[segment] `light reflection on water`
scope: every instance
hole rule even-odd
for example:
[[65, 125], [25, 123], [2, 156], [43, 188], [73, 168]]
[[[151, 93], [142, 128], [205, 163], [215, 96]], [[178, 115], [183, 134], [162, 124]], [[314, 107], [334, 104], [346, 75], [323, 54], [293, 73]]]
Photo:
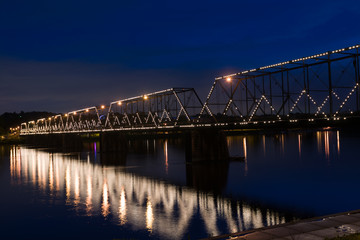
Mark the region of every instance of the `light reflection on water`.
[[153, 224], [154, 220], [153, 215], [153, 211], [150, 199], [149, 198], [148, 196], [147, 200], [146, 217], [146, 227], [150, 233], [151, 231], [152, 233]]
[[245, 161], [211, 162], [204, 164], [185, 164], [185, 153], [181, 140], [168, 139], [131, 142], [132, 147], [127, 155], [100, 154], [93, 151], [99, 146], [93, 142], [89, 147], [91, 151], [73, 154], [66, 153], [52, 153], [22, 146], [11, 148], [9, 172], [12, 186], [19, 186], [36, 191], [36, 197], [40, 195], [42, 204], [55, 204], [69, 208], [72, 215], [89, 219], [101, 219], [103, 225], [110, 225], [121, 233], [127, 232], [129, 237], [136, 233], [136, 238], [155, 238], [165, 239], [200, 238], [277, 224], [299, 218], [316, 216], [352, 210], [360, 208], [360, 193], [354, 191], [360, 182], [357, 177], [360, 163], [356, 158], [360, 139], [356, 133], [325, 129], [321, 131], [302, 131], [267, 135], [263, 134], [251, 134], [240, 136], [228, 136], [226, 140], [231, 156], [243, 156]]
[[360, 208], [360, 194], [355, 190], [360, 183], [357, 170], [360, 166], [360, 162], [357, 157], [360, 140], [358, 131], [330, 130], [325, 129], [321, 131], [298, 131], [275, 134], [252, 134], [241, 136], [228, 136], [228, 142], [231, 155], [247, 156], [245, 163], [230, 163], [226, 192], [234, 197], [241, 198], [245, 197], [254, 201], [261, 201], [274, 207], [279, 205], [285, 209], [291, 209], [298, 213], [294, 216], [305, 217], [318, 216], [353, 210]]
[[[288, 147], [292, 147], [293, 143], [294, 136], [297, 136], [297, 147], [298, 157], [300, 160], [302, 156], [304, 136], [309, 135], [313, 136], [313, 133], [304, 132], [289, 134], [284, 133], [266, 136], [265, 134], [261, 135], [227, 136], [227, 142], [230, 151], [230, 155], [244, 156], [245, 160], [248, 159], [249, 150], [258, 152], [260, 150], [265, 158], [272, 151], [268, 148], [273, 148], [281, 154], [279, 154], [282, 158], [287, 157], [295, 152], [289, 151]], [[323, 131], [316, 131], [317, 155], [323, 155], [330, 162], [331, 149], [334, 153], [332, 157], [340, 157], [340, 130], [333, 131], [325, 130]], [[304, 140], [306, 140], [309, 145], [313, 140], [308, 138]], [[245, 174], [247, 171], [247, 167], [245, 163]], [[271, 143], [267, 147], [267, 141]], [[263, 147], [258, 149], [259, 144]], [[257, 140], [260, 136], [261, 141]], [[336, 146], [336, 148], [330, 148]]]
[[124, 225], [127, 221], [126, 216], [126, 210], [127, 212], [126, 205], [126, 199], [124, 187], [122, 185], [121, 190], [120, 202], [119, 211], [119, 215], [120, 225]]
[[[186, 237], [195, 218], [201, 220], [203, 229], [199, 236], [203, 237], [241, 231], [285, 222], [285, 216], [271, 209], [261, 209], [239, 201], [232, 201], [231, 199], [213, 195], [209, 193], [196, 191], [195, 189], [168, 184], [162, 181], [126, 172], [120, 167], [101, 166], [88, 161], [89, 155], [82, 160], [75, 156], [56, 153], [50, 154], [42, 151], [21, 146], [10, 149], [10, 172], [13, 183], [38, 187], [43, 194], [48, 193], [49, 198], [64, 198], [65, 203], [73, 207], [76, 213], [91, 216], [97, 216], [102, 215], [104, 219], [108, 219], [121, 226], [127, 226], [131, 229], [148, 231], [149, 236], [155, 235], [161, 238], [174, 239], [180, 239]], [[244, 137], [243, 144], [246, 153], [246, 141]], [[165, 140], [165, 150], [168, 144]]]

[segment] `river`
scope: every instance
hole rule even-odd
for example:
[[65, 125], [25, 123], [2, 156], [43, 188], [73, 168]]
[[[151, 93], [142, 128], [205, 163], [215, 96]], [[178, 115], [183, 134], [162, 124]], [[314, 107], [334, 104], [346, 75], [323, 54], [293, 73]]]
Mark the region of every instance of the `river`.
[[100, 154], [98, 142], [86, 144], [84, 151], [72, 153], [36, 148], [24, 145], [0, 146], [0, 180], [1, 192], [0, 209], [1, 239], [8, 239], [150, 239], [197, 239], [283, 223], [299, 219], [358, 209], [360, 205], [359, 179], [360, 159], [357, 154], [360, 143], [359, 132], [325, 129], [316, 131], [294, 131], [276, 134], [262, 134], [258, 133], [226, 137], [231, 156], [245, 156], [244, 161], [227, 161], [207, 162], [187, 164], [185, 160], [185, 148], [181, 139], [171, 138], [131, 141], [128, 154]]

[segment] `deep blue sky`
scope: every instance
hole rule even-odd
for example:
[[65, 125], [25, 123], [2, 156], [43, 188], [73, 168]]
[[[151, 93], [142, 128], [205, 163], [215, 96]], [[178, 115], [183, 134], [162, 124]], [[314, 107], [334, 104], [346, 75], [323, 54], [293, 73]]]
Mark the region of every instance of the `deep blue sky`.
[[251, 68], [262, 66], [360, 43], [360, 1], [353, 0], [289, 1], [235, 1], [220, 0], [196, 1], [151, 1], [147, 0], [115, 1], [56, 1], [0, 0], [0, 114], [4, 112], [41, 110], [57, 112], [64, 112], [93, 105], [106, 104], [111, 101], [172, 87], [194, 87], [204, 98], [208, 92], [215, 77]]

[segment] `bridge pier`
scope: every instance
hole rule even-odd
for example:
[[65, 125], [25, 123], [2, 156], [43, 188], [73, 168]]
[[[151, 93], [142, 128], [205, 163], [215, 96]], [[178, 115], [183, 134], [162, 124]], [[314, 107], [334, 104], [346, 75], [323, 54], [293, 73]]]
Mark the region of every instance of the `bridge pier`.
[[196, 188], [196, 189], [204, 191], [211, 191], [215, 193], [219, 193], [223, 192], [224, 188], [226, 187], [228, 175], [229, 163], [228, 161], [222, 161], [220, 162], [212, 162], [208, 163], [204, 162], [200, 162], [191, 164], [186, 164], [186, 182], [187, 186]]
[[81, 151], [83, 148], [83, 141], [82, 137], [78, 134], [61, 134], [61, 147], [63, 151]]
[[204, 129], [202, 130], [198, 130], [186, 132], [184, 137], [186, 161], [187, 162], [186, 169], [186, 181], [188, 186], [201, 190], [207, 191], [211, 190], [215, 193], [221, 193], [226, 185], [228, 175], [229, 159], [229, 152], [226, 139], [224, 132], [215, 129]]
[[185, 132], [185, 143], [186, 161], [189, 162], [205, 161], [225, 160], [229, 160], [229, 153], [225, 134], [222, 131], [214, 129], [197, 129], [199, 130], [194, 130], [190, 132]]
[[81, 151], [83, 146], [83, 142], [81, 136], [77, 134], [45, 134], [41, 135], [30, 135], [24, 136], [25, 142], [27, 144], [34, 146], [47, 148], [51, 148], [63, 151]]
[[102, 152], [100, 155], [100, 161], [102, 165], [107, 166], [125, 166], [126, 164], [127, 156], [127, 152], [123, 151], [119, 151], [121, 152]]
[[100, 150], [101, 162], [103, 165], [112, 166], [121, 166], [126, 165], [126, 161], [128, 150], [128, 139], [126, 135], [122, 133], [118, 132], [102, 132], [100, 135]]
[[128, 139], [126, 135], [122, 133], [118, 132], [102, 132], [100, 135], [100, 151], [103, 152], [122, 152], [127, 153], [128, 149]]

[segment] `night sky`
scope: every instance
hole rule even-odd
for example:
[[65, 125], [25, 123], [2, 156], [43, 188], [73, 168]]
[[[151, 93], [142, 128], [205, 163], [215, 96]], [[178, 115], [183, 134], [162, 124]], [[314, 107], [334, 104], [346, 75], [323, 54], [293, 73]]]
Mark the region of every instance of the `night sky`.
[[0, 112], [39, 111], [66, 112], [89, 106], [108, 104], [112, 101], [174, 87], [194, 87], [204, 99], [207, 94], [215, 77], [253, 68], [349, 46], [360, 44], [360, 1], [353, 0], [289, 1], [242, 1], [238, 0], [206, 1], [142, 1], [138, 0], [124, 1], [56, 1], [0, 0]]

